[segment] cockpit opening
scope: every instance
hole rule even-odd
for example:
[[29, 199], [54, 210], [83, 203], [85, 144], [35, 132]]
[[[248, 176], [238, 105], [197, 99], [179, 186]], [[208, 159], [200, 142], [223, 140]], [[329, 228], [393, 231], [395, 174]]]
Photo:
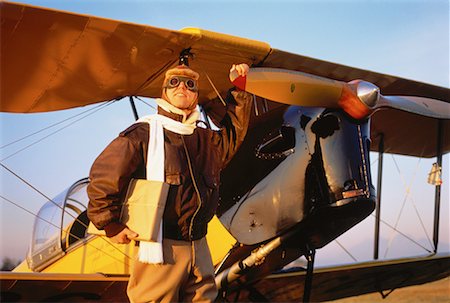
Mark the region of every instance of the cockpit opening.
[[89, 180], [85, 178], [74, 183], [72, 186], [65, 190], [50, 201], [46, 202], [39, 212], [35, 221], [32, 236], [30, 247], [27, 257], [27, 261], [30, 268], [34, 271], [40, 271], [58, 259], [65, 255], [68, 250], [81, 240], [87, 236], [86, 232], [89, 221], [87, 217], [87, 209], [88, 201], [89, 201], [86, 190]]
[[267, 160], [275, 160], [284, 158], [291, 154], [295, 151], [295, 128], [288, 126], [282, 126], [277, 132], [271, 133], [266, 137], [264, 139], [262, 143], [257, 146], [255, 152], [255, 156], [260, 159]]

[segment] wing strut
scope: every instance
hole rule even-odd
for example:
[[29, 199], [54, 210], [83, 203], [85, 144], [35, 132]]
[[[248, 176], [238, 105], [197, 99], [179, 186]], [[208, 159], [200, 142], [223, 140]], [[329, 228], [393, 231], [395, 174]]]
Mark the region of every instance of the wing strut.
[[[437, 253], [439, 238], [439, 226], [440, 212], [441, 190], [441, 184], [436, 184], [435, 191], [435, 201], [434, 222], [433, 239], [434, 249], [434, 253]], [[437, 156], [437, 163], [438, 167], [442, 167], [442, 150], [444, 134], [443, 133], [443, 120], [438, 120], [438, 126], [437, 135], [438, 133], [437, 142], [437, 148], [436, 152]]]
[[377, 192], [376, 215], [375, 225], [374, 244], [374, 259], [377, 260], [379, 255], [379, 238], [380, 224], [381, 200], [382, 177], [383, 167], [384, 144], [384, 135], [382, 132], [380, 135], [378, 151], [379, 151], [378, 168]]
[[312, 286], [313, 273], [315, 257], [315, 249], [314, 247], [310, 248], [308, 244], [306, 247], [306, 251], [305, 256], [307, 260], [307, 270], [305, 278], [304, 287], [303, 298], [303, 302], [310, 302], [310, 297]]
[[133, 113], [135, 120], [138, 120], [139, 118], [139, 117], [135, 104], [133, 96], [129, 96], [129, 100]]

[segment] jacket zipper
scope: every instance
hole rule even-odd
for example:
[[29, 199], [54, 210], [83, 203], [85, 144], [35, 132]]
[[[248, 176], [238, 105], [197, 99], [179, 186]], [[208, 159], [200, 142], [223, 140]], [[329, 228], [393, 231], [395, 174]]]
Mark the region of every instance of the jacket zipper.
[[191, 240], [193, 239], [192, 232], [193, 228], [194, 220], [196, 216], [200, 210], [202, 203], [201, 196], [199, 192], [196, 180], [194, 175], [192, 166], [188, 150], [184, 140], [184, 136], [181, 136], [182, 141], [185, 151], [187, 159], [189, 169], [192, 180], [198, 199], [199, 203], [198, 202], [197, 208], [192, 217], [190, 222], [189, 229], [189, 239]]

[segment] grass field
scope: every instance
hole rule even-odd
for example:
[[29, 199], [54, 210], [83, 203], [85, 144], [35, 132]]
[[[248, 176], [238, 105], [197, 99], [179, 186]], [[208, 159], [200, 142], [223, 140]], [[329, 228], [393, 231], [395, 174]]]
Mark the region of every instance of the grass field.
[[450, 303], [450, 276], [441, 280], [416, 286], [412, 286], [398, 289], [395, 290], [383, 299], [379, 293], [375, 293], [337, 300], [327, 302], [340, 303], [375, 303], [379, 302], [388, 303], [392, 302], [399, 303], [417, 303], [421, 302], [426, 303]]

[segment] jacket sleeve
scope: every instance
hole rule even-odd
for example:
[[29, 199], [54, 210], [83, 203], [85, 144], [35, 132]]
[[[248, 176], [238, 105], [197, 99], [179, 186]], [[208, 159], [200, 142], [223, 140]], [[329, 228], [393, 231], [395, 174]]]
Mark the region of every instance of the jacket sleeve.
[[222, 152], [222, 159], [223, 167], [226, 166], [237, 151], [244, 139], [246, 135], [249, 123], [252, 105], [252, 95], [242, 90], [233, 89], [228, 92], [226, 99], [227, 105], [227, 110], [221, 121], [221, 140], [220, 145]]
[[88, 217], [98, 229], [104, 229], [108, 237], [112, 237], [125, 228], [125, 225], [119, 222], [120, 217], [121, 205], [126, 193], [130, 180], [134, 177], [144, 161], [143, 156], [142, 148], [125, 135], [123, 133], [109, 144], [93, 163], [89, 176], [90, 180], [87, 190], [89, 198], [88, 211]]

